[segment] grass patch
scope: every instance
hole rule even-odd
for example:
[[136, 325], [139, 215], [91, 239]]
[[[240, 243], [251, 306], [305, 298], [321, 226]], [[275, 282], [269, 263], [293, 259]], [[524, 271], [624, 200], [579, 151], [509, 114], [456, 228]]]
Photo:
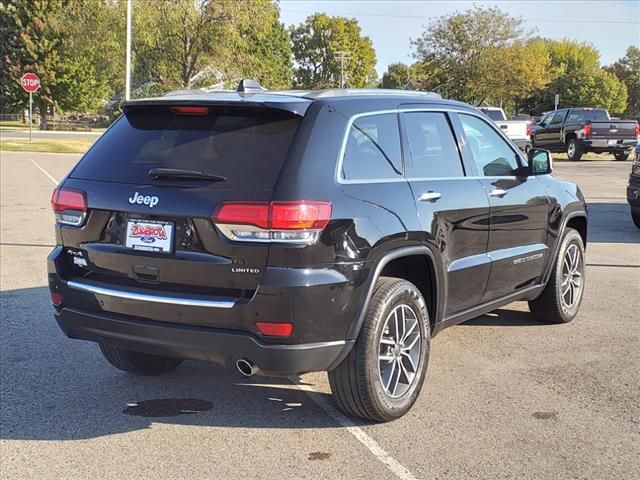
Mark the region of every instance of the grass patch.
[[[3, 120], [5, 121], [0, 121], [0, 128], [15, 129], [28, 129], [28, 124], [21, 121], [11, 121]], [[34, 130], [38, 127], [34, 125]]]
[[0, 151], [23, 151], [38, 152], [61, 153], [83, 153], [87, 151], [89, 147], [93, 144], [93, 140], [89, 139], [37, 139], [32, 141], [24, 140], [15, 140], [0, 140]]

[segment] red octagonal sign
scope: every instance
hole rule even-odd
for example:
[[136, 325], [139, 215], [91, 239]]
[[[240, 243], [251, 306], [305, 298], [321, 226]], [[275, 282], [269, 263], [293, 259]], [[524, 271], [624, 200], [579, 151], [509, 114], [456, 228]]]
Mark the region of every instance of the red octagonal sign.
[[38, 91], [41, 86], [39, 77], [34, 73], [25, 73], [21, 78], [20, 82], [23, 89], [28, 92], [33, 93]]

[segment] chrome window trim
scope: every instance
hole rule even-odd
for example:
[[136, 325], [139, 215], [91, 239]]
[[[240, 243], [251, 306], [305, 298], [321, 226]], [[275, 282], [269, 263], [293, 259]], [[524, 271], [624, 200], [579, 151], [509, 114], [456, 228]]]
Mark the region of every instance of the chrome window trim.
[[69, 280], [66, 285], [72, 289], [85, 292], [130, 300], [156, 303], [188, 306], [218, 308], [233, 308], [236, 301], [210, 300], [164, 295], [156, 295], [129, 291], [121, 289], [101, 287], [101, 286], [79, 280]]
[[467, 114], [478, 118], [483, 121], [501, 137], [514, 154], [519, 156], [521, 165], [527, 165], [526, 160], [519, 149], [515, 148], [508, 136], [492, 122], [487, 122], [486, 117], [482, 112], [461, 108], [443, 105], [438, 107], [426, 107], [400, 108], [363, 112], [350, 116], [344, 132], [340, 149], [338, 155], [335, 172], [335, 181], [339, 184], [360, 184], [383, 183], [392, 183], [412, 181], [424, 181], [472, 179], [514, 179], [518, 177], [514, 176], [499, 176], [495, 177], [481, 176], [437, 177], [424, 177], [418, 178], [403, 176], [396, 178], [364, 179], [344, 179], [341, 174], [343, 161], [350, 130], [354, 122], [358, 119], [363, 117], [390, 114], [397, 114], [415, 112], [431, 112]]

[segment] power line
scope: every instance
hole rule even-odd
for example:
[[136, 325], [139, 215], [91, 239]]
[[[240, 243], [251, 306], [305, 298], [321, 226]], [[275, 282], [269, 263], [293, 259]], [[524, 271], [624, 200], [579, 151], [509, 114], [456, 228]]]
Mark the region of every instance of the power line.
[[345, 60], [348, 60], [351, 56], [351, 52], [342, 50], [344, 51], [338, 51], [334, 52], [334, 58], [340, 60], [340, 88], [345, 88], [344, 75]]
[[[574, 23], [597, 24], [640, 24], [640, 21], [614, 20], [605, 20], [595, 19], [591, 20], [583, 19], [533, 19], [523, 18], [523, 22], [536, 22], [559, 23]], [[351, 17], [377, 17], [413, 19], [423, 21], [429, 17], [423, 15], [410, 15], [388, 14], [362, 13], [332, 12], [327, 15], [337, 15]], [[281, 8], [281, 13], [304, 13], [308, 14], [321, 13], [316, 10], [292, 10], [284, 8]]]

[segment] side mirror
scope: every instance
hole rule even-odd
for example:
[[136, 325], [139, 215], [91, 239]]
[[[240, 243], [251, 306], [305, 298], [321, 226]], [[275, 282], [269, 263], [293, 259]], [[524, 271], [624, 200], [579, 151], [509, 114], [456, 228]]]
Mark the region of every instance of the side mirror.
[[529, 175], [544, 175], [552, 173], [552, 160], [551, 153], [547, 150], [535, 148], [529, 150], [527, 154], [529, 167]]

